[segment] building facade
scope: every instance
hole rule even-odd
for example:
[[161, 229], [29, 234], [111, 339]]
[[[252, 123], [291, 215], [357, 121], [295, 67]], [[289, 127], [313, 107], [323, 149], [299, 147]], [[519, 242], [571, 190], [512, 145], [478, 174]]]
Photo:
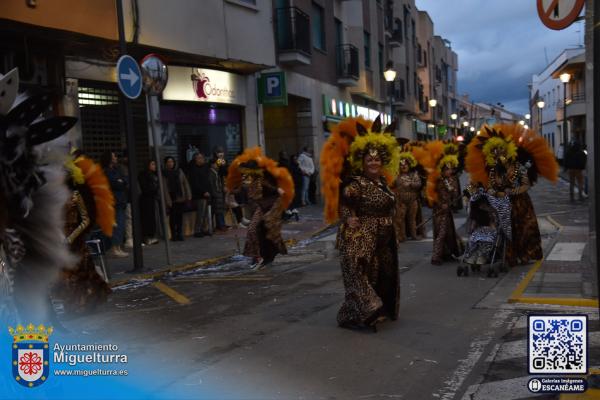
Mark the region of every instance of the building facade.
[[[555, 151], [555, 155], [559, 155], [559, 148], [574, 137], [578, 137], [581, 141], [585, 143], [586, 119], [585, 86], [585, 48], [575, 48], [565, 50], [540, 73], [532, 76], [530, 87], [530, 105], [533, 127], [543, 135]], [[560, 74], [569, 73], [569, 82], [565, 84], [560, 80]], [[566, 107], [566, 122], [564, 117]]]
[[[123, 0], [125, 33], [129, 54], [139, 61], [147, 54], [156, 53], [168, 64], [170, 78], [163, 96], [154, 100], [153, 115], [148, 115], [144, 96], [132, 102], [135, 136], [139, 167], [143, 166], [151, 156], [152, 139], [148, 135], [150, 122], [160, 131], [160, 149], [162, 155], [174, 155], [181, 164], [189, 160], [191, 148], [209, 155], [216, 146], [223, 147], [230, 159], [244, 147], [264, 143], [261, 110], [257, 102], [256, 85], [257, 72], [275, 66], [274, 36], [267, 27], [271, 27], [272, 9], [270, 0], [214, 0], [206, 1], [180, 0], [172, 8], [157, 0]], [[0, 24], [3, 73], [18, 65], [22, 80], [48, 86], [63, 95], [62, 112], [79, 117], [79, 123], [69, 134], [72, 142], [95, 158], [106, 149], [120, 151], [126, 144], [116, 78], [115, 65], [119, 56], [117, 15], [114, 0], [101, 0], [90, 2], [58, 0], [50, 4], [45, 2], [31, 3], [14, 0], [8, 0]]]

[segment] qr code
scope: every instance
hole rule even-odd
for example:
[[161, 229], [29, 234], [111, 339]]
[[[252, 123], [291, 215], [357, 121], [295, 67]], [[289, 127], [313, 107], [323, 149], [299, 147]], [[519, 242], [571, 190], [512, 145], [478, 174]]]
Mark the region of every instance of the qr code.
[[576, 316], [556, 315], [530, 315], [528, 320], [529, 329], [528, 344], [529, 374], [583, 374], [587, 373], [587, 316], [583, 315]]

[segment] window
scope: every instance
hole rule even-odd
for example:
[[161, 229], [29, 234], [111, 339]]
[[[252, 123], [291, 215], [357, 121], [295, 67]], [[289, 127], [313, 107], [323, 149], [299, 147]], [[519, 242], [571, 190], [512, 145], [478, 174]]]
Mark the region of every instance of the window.
[[365, 31], [364, 34], [364, 42], [365, 62], [365, 68], [370, 69], [371, 67], [371, 52], [370, 39], [370, 35], [369, 33]]
[[394, 20], [394, 24], [393, 39], [399, 42], [399, 43], [403, 43], [403, 24], [401, 19], [397, 18]]
[[312, 10], [311, 21], [312, 29], [313, 47], [325, 51], [326, 47], [325, 46], [324, 18], [324, 11], [322, 7], [317, 4], [313, 2], [312, 5]]

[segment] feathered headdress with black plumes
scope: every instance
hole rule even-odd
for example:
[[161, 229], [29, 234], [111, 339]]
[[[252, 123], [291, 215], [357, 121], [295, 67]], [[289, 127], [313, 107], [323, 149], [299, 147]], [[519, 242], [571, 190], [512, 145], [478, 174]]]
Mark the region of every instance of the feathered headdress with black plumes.
[[14, 69], [0, 78], [0, 189], [6, 194], [9, 207], [24, 216], [28, 215], [33, 205], [31, 197], [33, 192], [45, 183], [44, 174], [38, 166], [38, 156], [34, 150], [35, 146], [55, 139], [67, 132], [76, 122], [76, 118], [62, 116], [58, 117], [43, 118], [42, 115], [51, 105], [53, 98], [49, 92], [29, 93], [18, 96], [18, 70]]
[[64, 183], [64, 173], [60, 165], [41, 165], [35, 147], [57, 138], [68, 131], [77, 121], [73, 117], [42, 117], [51, 105], [53, 98], [49, 92], [26, 93], [18, 96], [18, 70], [14, 69], [5, 75], [0, 76], [0, 246], [5, 250], [9, 268], [0, 269], [0, 287], [8, 288], [8, 293], [0, 294], [14, 297], [18, 313], [25, 317], [42, 322], [47, 321], [49, 309], [47, 291], [50, 284], [57, 276], [60, 269], [73, 263], [74, 259], [64, 244], [64, 207], [70, 195]]

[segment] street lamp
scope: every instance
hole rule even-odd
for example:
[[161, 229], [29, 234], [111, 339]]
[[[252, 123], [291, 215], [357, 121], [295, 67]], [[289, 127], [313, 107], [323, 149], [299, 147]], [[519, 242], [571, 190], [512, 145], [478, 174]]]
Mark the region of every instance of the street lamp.
[[543, 125], [542, 120], [542, 109], [544, 108], [545, 104], [546, 103], [542, 100], [538, 100], [536, 104], [538, 108], [538, 118], [539, 126], [538, 133], [542, 134], [542, 130]]
[[529, 113], [525, 115], [525, 119], [528, 120], [532, 119], [531, 118], [531, 116]]
[[434, 131], [434, 139], [436, 138], [435, 125], [436, 119], [435, 112], [435, 108], [437, 105], [437, 100], [435, 99], [430, 99], [429, 101], [429, 105], [432, 109], [432, 116]]
[[520, 125], [524, 126], [525, 125], [525, 121], [524, 120], [520, 120], [519, 123]]
[[386, 69], [383, 74], [384, 75], [384, 79], [389, 83], [390, 87], [389, 91], [390, 107], [390, 117], [392, 121], [394, 118], [394, 114], [392, 109], [393, 107], [393, 101], [392, 97], [393, 91], [393, 83], [396, 77], [397, 73], [393, 68], [393, 62], [389, 60], [386, 66]]
[[456, 135], [458, 134], [457, 127], [457, 121], [458, 115], [456, 113], [452, 113], [450, 116], [450, 117], [453, 121], [454, 129], [454, 135]]
[[563, 85], [563, 143], [565, 149], [568, 141], [567, 126], [566, 105], [566, 96], [567, 86], [572, 76], [568, 73], [562, 73], [559, 77]]

